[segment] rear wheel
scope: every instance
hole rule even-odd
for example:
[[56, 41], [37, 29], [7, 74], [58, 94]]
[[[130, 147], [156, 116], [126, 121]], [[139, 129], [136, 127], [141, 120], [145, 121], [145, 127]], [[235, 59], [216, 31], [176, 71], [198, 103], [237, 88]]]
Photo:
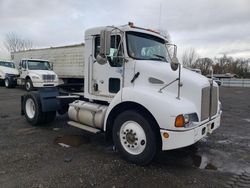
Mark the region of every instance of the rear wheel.
[[30, 79], [26, 79], [25, 82], [25, 87], [26, 91], [31, 91], [35, 88], [33, 88], [33, 84], [31, 80]]
[[157, 152], [157, 143], [156, 134], [151, 126], [153, 124], [139, 113], [135, 111], [129, 110], [120, 114], [116, 119], [114, 123], [113, 132], [113, 140], [116, 147], [120, 154], [127, 160], [131, 162], [136, 164], [145, 165], [151, 162], [154, 158]]
[[44, 124], [51, 122], [55, 119], [56, 113], [56, 111], [46, 112], [42, 112], [42, 108], [40, 99], [38, 94], [33, 93], [25, 96], [23, 102], [23, 110], [27, 121], [31, 124], [35, 126], [35, 125]]

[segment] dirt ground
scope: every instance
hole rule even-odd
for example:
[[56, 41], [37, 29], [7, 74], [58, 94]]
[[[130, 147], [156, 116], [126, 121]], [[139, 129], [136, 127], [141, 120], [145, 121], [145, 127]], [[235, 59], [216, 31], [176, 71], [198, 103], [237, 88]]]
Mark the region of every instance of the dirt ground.
[[[106, 142], [102, 134], [97, 135], [93, 135], [67, 125], [67, 115], [57, 117], [55, 121], [49, 125], [42, 127], [33, 127], [28, 124], [23, 116], [20, 115], [20, 96], [26, 92], [21, 88], [11, 89], [6, 89], [0, 86], [0, 187], [6, 188], [11, 187], [36, 187], [40, 188], [47, 187], [108, 187], [112, 188], [125, 187], [205, 187], [250, 187], [250, 88], [225, 88], [221, 87], [220, 92], [221, 101], [223, 106], [222, 124], [220, 128], [211, 135], [199, 142], [196, 146], [167, 152], [161, 152], [151, 165], [144, 167], [138, 166], [128, 163], [122, 159], [117, 152], [113, 151], [113, 146]], [[66, 147], [57, 143], [67, 143], [73, 147]]]

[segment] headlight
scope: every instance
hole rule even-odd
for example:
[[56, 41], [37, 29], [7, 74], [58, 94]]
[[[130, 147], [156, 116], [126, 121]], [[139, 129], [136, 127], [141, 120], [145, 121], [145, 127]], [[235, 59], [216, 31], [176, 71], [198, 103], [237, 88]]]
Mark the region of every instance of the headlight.
[[181, 114], [176, 117], [175, 123], [175, 127], [184, 127], [189, 128], [195, 125], [195, 121], [196, 122], [200, 121], [198, 119], [198, 117], [196, 113], [192, 113], [188, 114]]
[[40, 79], [40, 77], [38, 76], [32, 76], [33, 79]]

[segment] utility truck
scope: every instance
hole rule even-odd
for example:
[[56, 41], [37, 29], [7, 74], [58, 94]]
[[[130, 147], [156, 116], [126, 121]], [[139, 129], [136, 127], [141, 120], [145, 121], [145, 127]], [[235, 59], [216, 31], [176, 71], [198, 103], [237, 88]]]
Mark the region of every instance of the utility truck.
[[[171, 45], [166, 38], [153, 30], [137, 27], [132, 22], [127, 25], [117, 27], [111, 26], [94, 28], [86, 30], [85, 35], [84, 93], [71, 93], [61, 92], [54, 88], [42, 89], [37, 92], [23, 95], [21, 99], [22, 113], [30, 124], [35, 125], [44, 124], [53, 121], [57, 112], [63, 113], [68, 112], [69, 119], [68, 124], [86, 131], [97, 133], [103, 132], [107, 138], [112, 140], [119, 153], [127, 160], [133, 163], [144, 165], [152, 162], [158, 150], [170, 150], [187, 146], [194, 144], [207, 135], [210, 134], [220, 126], [221, 108], [219, 100], [219, 89], [216, 83], [201, 75], [181, 67], [176, 56], [177, 49], [175, 45]], [[169, 53], [169, 46], [174, 47], [173, 53]]]
[[17, 85], [24, 86], [27, 91], [30, 91], [36, 88], [50, 87], [54, 87], [58, 85], [59, 81], [58, 82], [58, 77], [52, 69], [52, 65], [46, 60], [38, 59], [21, 59], [20, 62], [16, 62], [16, 64], [19, 63], [18, 67], [19, 73], [18, 75], [7, 75], [6, 81], [7, 80], [9, 80], [9, 86], [13, 86]]

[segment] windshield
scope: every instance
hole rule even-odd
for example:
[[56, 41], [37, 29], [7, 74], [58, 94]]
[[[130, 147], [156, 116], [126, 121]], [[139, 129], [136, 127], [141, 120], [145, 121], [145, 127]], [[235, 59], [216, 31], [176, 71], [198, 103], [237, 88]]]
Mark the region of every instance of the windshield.
[[28, 64], [28, 69], [31, 70], [51, 70], [51, 69], [50, 65], [48, 61], [30, 61], [29, 59]]
[[128, 55], [133, 58], [135, 59], [144, 60], [148, 60], [163, 61], [168, 62], [169, 58], [166, 46], [165, 45], [165, 40], [155, 36], [143, 33], [129, 31], [126, 35], [127, 41], [127, 45]]
[[0, 62], [0, 66], [3, 66], [11, 68], [15, 68], [15, 64], [12, 62]]

